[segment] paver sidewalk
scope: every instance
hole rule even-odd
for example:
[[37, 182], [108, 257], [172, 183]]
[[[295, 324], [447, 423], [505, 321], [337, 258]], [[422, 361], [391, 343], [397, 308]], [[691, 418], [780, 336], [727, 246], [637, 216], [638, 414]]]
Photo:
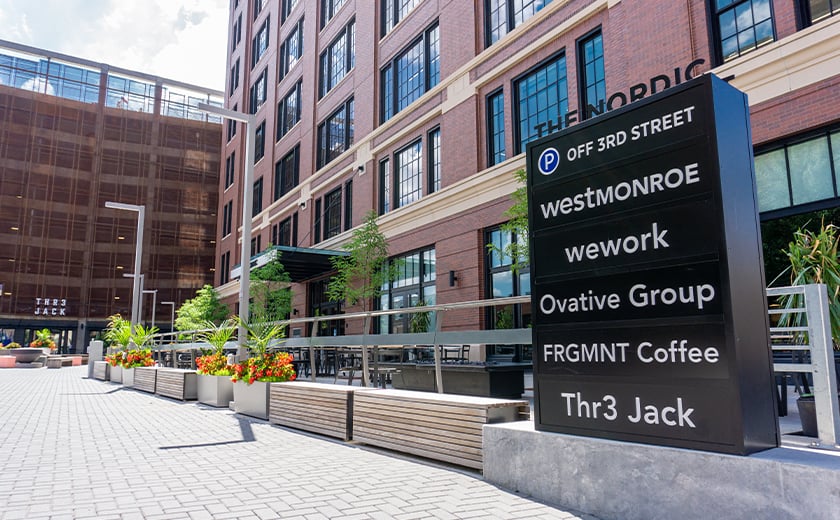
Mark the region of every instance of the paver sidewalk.
[[274, 518], [337, 519], [495, 518], [588, 519], [594, 517], [563, 511], [486, 484], [479, 474], [401, 457], [390, 453], [286, 429], [193, 402], [182, 403], [87, 378], [87, 366], [59, 369], [2, 369], [0, 377], [0, 519], [176, 519]]

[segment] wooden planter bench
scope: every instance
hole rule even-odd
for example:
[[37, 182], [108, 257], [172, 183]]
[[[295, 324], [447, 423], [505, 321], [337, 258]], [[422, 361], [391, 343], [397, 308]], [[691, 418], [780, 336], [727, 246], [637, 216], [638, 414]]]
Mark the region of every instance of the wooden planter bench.
[[353, 408], [354, 392], [359, 391], [366, 392], [374, 389], [331, 384], [327, 384], [296, 381], [297, 382], [275, 383], [270, 384], [269, 415], [269, 422], [338, 438], [346, 441], [353, 438]]
[[158, 395], [169, 397], [184, 401], [197, 399], [197, 375], [195, 370], [181, 369], [159, 368], [157, 371], [157, 377], [155, 393]]
[[94, 365], [93, 374], [94, 379], [106, 381], [109, 379], [110, 365], [105, 361], [94, 361]]
[[522, 400], [508, 400], [449, 394], [440, 394], [399, 390], [382, 390], [375, 392], [360, 392], [354, 395], [353, 410], [353, 438], [358, 442], [482, 470], [482, 453], [483, 425], [530, 419], [529, 402]]
[[154, 393], [156, 390], [156, 386], [158, 367], [139, 367], [135, 369], [134, 378], [134, 389], [150, 393]]

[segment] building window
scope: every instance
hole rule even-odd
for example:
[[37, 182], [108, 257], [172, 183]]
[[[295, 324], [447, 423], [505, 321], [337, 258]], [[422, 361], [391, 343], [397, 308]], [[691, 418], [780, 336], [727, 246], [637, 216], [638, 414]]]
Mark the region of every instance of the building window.
[[423, 193], [422, 186], [422, 141], [418, 141], [395, 153], [396, 195], [396, 208], [402, 207], [421, 198]]
[[225, 189], [229, 188], [234, 182], [235, 178], [235, 173], [236, 153], [234, 150], [226, 160], [225, 171]]
[[488, 166], [492, 166], [505, 160], [505, 136], [504, 113], [504, 98], [503, 91], [500, 90], [488, 96], [487, 101], [488, 162]]
[[385, 35], [414, 9], [423, 0], [381, 0], [382, 18], [382, 36]]
[[322, 97], [338, 84], [349, 72], [354, 67], [355, 53], [355, 22], [351, 21], [339, 35], [331, 42], [329, 46], [320, 56], [320, 64], [319, 97]]
[[319, 168], [327, 164], [340, 155], [353, 144], [354, 134], [353, 128], [354, 110], [354, 102], [352, 98], [318, 126], [318, 143], [317, 166]]
[[324, 196], [323, 233], [324, 241], [341, 233], [341, 188], [339, 187]]
[[580, 88], [580, 106], [583, 119], [587, 119], [597, 114], [604, 113], [606, 109], [606, 90], [604, 66], [604, 56], [602, 36], [601, 31], [599, 30], [578, 42], [578, 60]]
[[263, 178], [261, 177], [254, 182], [253, 187], [252, 212], [252, 216], [256, 216], [262, 211], [263, 183]]
[[[236, 134], [237, 130], [237, 122], [232, 119], [227, 119], [227, 140], [229, 143]], [[234, 112], [238, 111], [238, 105], [234, 105], [232, 109]]]
[[291, 12], [298, 3], [298, 0], [282, 0], [282, 6], [281, 25], [287, 18]]
[[803, 27], [806, 27], [840, 13], [840, 0], [800, 0], [801, 18]]
[[322, 14], [321, 19], [321, 27], [323, 28], [335, 15], [341, 7], [345, 4], [346, 0], [321, 0], [321, 10]]
[[840, 129], [835, 129], [803, 140], [799, 138], [755, 155], [755, 166], [759, 211], [762, 213], [780, 211], [791, 207], [823, 202], [837, 197], [840, 193]]
[[568, 110], [568, 98], [565, 56], [561, 55], [514, 82], [517, 134], [515, 154], [523, 153], [527, 143], [539, 137], [546, 126], [559, 129], [562, 125], [562, 119]]
[[232, 229], [233, 201], [229, 201], [223, 208], [222, 236], [224, 237], [230, 235]]
[[266, 18], [252, 41], [252, 53], [251, 68], [253, 69], [268, 49], [269, 40], [270, 18]]
[[391, 193], [391, 183], [390, 160], [386, 158], [380, 161], [379, 166], [379, 214], [381, 215], [390, 211]]
[[265, 102], [267, 95], [267, 67], [257, 78], [257, 79], [250, 89], [250, 113], [254, 115]]
[[313, 225], [314, 235], [313, 243], [317, 243], [321, 242], [321, 211], [322, 203], [320, 198], [315, 200], [314, 215], [313, 219], [314, 219]]
[[277, 200], [292, 190], [298, 185], [299, 179], [299, 146], [295, 146], [292, 150], [279, 161], [275, 164], [274, 195], [274, 200]]
[[401, 52], [385, 67], [381, 71], [382, 92], [381, 105], [381, 122], [385, 122], [436, 85], [439, 81], [439, 67], [440, 51], [439, 30], [437, 22], [407, 48]]
[[713, 8], [719, 56], [723, 62], [736, 58], [774, 40], [772, 14], [769, 0], [715, 0]]
[[440, 129], [436, 128], [428, 134], [429, 166], [429, 193], [439, 191], [441, 186], [441, 168], [440, 145]]
[[[491, 298], [502, 298], [516, 296], [531, 295], [530, 270], [529, 265], [521, 265], [515, 273], [511, 268], [513, 261], [512, 257], [507, 253], [509, 245], [520, 238], [497, 227], [489, 230], [485, 234], [487, 261], [487, 275], [488, 293]], [[531, 305], [523, 304], [488, 307], [487, 314], [488, 328], [495, 329], [526, 328], [531, 325]], [[531, 346], [518, 345], [488, 345], [488, 358], [522, 361], [531, 360]]]
[[488, 47], [500, 39], [508, 33], [529, 19], [552, 0], [485, 0], [485, 42]]
[[230, 71], [229, 88], [229, 96], [232, 96], [239, 84], [240, 66], [240, 58], [237, 58], [233, 66]]
[[292, 67], [298, 62], [302, 55], [303, 49], [303, 26], [304, 20], [302, 17], [285, 41], [283, 43], [280, 50], [280, 79], [282, 80]]
[[345, 182], [344, 189], [344, 198], [345, 202], [344, 207], [344, 231], [348, 230], [352, 228], [352, 203], [353, 187], [353, 183], [352, 179]]
[[255, 22], [267, 2], [267, 0], [255, 0], [254, 4], [254, 8], [253, 17]]
[[230, 278], [230, 251], [221, 254], [220, 269], [220, 285], [223, 285], [229, 282]]
[[258, 254], [262, 250], [261, 243], [261, 235], [257, 235], [251, 239], [251, 243], [250, 256], [253, 257]]
[[261, 160], [264, 155], [265, 147], [265, 121], [262, 121], [255, 131], [254, 154], [254, 162], [255, 164]]
[[232, 43], [231, 52], [233, 52], [241, 41], [242, 29], [242, 12], [238, 16], [237, 21], [234, 22], [232, 34]]
[[288, 133], [297, 123], [300, 119], [302, 82], [300, 79], [281, 101], [278, 105], [277, 112], [277, 126], [276, 133], [278, 141]]
[[272, 227], [272, 243], [275, 245], [296, 247], [297, 243], [297, 213], [294, 213], [292, 216], [285, 219]]
[[[395, 267], [396, 275], [392, 282], [384, 286], [380, 299], [379, 306], [382, 310], [415, 307], [421, 304], [432, 305], [436, 304], [436, 256], [434, 247], [408, 254], [391, 259], [391, 264]], [[410, 332], [411, 313], [380, 317], [379, 326], [381, 332], [402, 333]], [[434, 330], [434, 324], [432, 320], [429, 331]]]

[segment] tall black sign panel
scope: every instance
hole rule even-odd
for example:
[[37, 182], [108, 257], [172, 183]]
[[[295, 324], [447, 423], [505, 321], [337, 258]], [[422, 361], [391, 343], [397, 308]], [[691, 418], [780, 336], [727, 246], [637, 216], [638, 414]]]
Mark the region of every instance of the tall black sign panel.
[[541, 430], [745, 455], [779, 445], [779, 437], [774, 399], [763, 270], [746, 95], [710, 74], [527, 145], [535, 382], [536, 428]]

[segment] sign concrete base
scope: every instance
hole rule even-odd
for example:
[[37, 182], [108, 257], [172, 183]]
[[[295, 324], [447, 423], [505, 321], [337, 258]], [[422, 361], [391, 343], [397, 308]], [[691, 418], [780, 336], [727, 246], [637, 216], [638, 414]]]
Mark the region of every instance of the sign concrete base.
[[737, 518], [787, 518], [836, 519], [840, 506], [840, 452], [775, 448], [748, 457], [534, 431], [533, 421], [484, 426], [484, 477], [489, 482], [551, 504], [571, 508], [594, 515], [605, 520], [616, 519], [627, 520]]

